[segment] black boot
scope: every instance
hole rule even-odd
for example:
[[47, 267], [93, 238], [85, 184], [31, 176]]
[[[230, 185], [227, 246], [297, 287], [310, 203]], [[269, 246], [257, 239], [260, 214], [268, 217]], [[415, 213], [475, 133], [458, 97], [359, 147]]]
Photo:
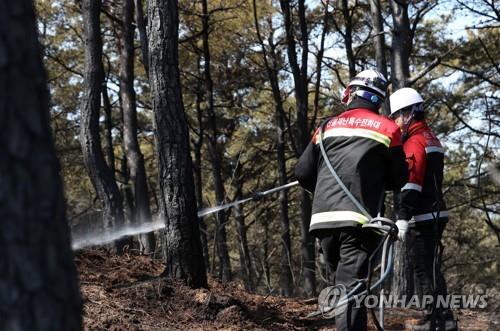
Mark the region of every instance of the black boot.
[[427, 315], [429, 322], [429, 331], [457, 331], [458, 329], [457, 323], [454, 318], [453, 313], [449, 308], [445, 310], [437, 311], [432, 314]]

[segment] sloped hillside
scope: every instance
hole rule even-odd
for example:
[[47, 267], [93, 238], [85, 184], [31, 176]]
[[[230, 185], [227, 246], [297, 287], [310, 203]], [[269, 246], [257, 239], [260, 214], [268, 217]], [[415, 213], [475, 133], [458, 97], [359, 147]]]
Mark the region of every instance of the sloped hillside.
[[[142, 256], [127, 255], [120, 257], [109, 254], [103, 250], [87, 250], [77, 254], [76, 261], [80, 274], [81, 289], [83, 298], [85, 330], [257, 330], [335, 330], [334, 321], [321, 319], [306, 319], [307, 314], [316, 309], [316, 301], [250, 294], [236, 281], [224, 286], [210, 278], [210, 289], [191, 289], [181, 284], [167, 281], [160, 276], [164, 267], [161, 262]], [[499, 326], [498, 317], [490, 312], [463, 310], [457, 313], [461, 330], [497, 330]], [[394, 310], [387, 312], [386, 330], [411, 330], [416, 321], [417, 313], [412, 311]]]

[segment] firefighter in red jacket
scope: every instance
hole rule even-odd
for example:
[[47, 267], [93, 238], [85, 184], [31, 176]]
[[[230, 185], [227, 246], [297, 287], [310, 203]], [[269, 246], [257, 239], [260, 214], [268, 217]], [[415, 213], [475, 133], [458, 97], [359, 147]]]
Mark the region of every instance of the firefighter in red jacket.
[[[444, 161], [444, 150], [439, 140], [427, 125], [425, 120], [424, 105], [424, 100], [418, 92], [410, 88], [402, 88], [393, 93], [390, 97], [391, 117], [400, 128], [402, 132], [403, 146], [409, 168], [409, 177], [408, 181], [401, 190], [399, 206], [397, 211], [399, 235], [399, 240], [404, 240], [409, 227], [415, 236], [414, 256], [416, 280], [424, 295], [446, 295], [447, 291], [444, 277], [441, 271], [437, 252], [441, 245], [442, 234], [448, 220], [448, 213], [443, 197], [442, 188]], [[437, 309], [432, 303], [426, 309], [428, 324], [435, 324], [432, 329], [444, 330], [453, 328], [445, 327], [446, 322], [454, 320], [449, 309]]]
[[[320, 240], [330, 283], [345, 287], [346, 293], [350, 292], [360, 280], [367, 278], [369, 257], [379, 239], [375, 233], [360, 228], [370, 220], [367, 216], [375, 217], [379, 211], [381, 199], [385, 190], [400, 189], [407, 181], [408, 171], [402, 146], [400, 130], [391, 120], [378, 114], [380, 107], [386, 96], [387, 81], [383, 75], [374, 70], [366, 70], [359, 73], [349, 84], [344, 94], [343, 103], [348, 107], [345, 112], [329, 119], [323, 123], [323, 144], [330, 163], [353, 197], [349, 197], [329, 170], [320, 151], [320, 129], [316, 130], [314, 136], [297, 163], [295, 170], [296, 177], [303, 187], [314, 194], [311, 220], [309, 232]], [[336, 317], [336, 329], [362, 331], [367, 329], [366, 307], [357, 307], [352, 303]], [[364, 207], [363, 213], [358, 206]]]

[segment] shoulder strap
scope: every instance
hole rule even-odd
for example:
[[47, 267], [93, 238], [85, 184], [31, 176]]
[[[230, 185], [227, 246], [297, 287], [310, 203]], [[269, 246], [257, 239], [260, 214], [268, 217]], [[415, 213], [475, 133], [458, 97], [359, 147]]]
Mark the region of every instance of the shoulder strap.
[[329, 159], [324, 147], [323, 140], [324, 127], [329, 120], [329, 118], [322, 123], [320, 127], [319, 138], [319, 144], [322, 156], [324, 160], [326, 165], [335, 179], [338, 183], [344, 192], [351, 200], [354, 204], [367, 218], [371, 220], [372, 218], [371, 216], [363, 206], [353, 195], [345, 185], [340, 178], [334, 169]]

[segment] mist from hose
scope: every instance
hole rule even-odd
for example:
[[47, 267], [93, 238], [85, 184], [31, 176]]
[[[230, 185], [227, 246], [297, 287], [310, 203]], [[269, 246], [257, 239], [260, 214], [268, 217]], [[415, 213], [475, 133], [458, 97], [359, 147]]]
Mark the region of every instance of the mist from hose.
[[[125, 224], [117, 228], [106, 229], [100, 217], [91, 218], [89, 219], [75, 222], [71, 227], [72, 231], [72, 249], [77, 250], [93, 246], [97, 246], [110, 243], [124, 237], [131, 236], [154, 231], [164, 228], [165, 226], [164, 222], [157, 220], [153, 222], [135, 225]], [[256, 200], [270, 194], [291, 188], [298, 185], [299, 181], [294, 181], [265, 191], [254, 193], [253, 196], [245, 198], [228, 203], [206, 208], [198, 211], [196, 215], [200, 218], [218, 211], [228, 209], [249, 201]]]
[[88, 232], [80, 235], [73, 233], [72, 236], [72, 249], [77, 250], [92, 246], [97, 246], [113, 242], [124, 237], [146, 233], [161, 229], [165, 227], [164, 222], [157, 221], [153, 222], [136, 225], [123, 225], [122, 227], [99, 231]]

